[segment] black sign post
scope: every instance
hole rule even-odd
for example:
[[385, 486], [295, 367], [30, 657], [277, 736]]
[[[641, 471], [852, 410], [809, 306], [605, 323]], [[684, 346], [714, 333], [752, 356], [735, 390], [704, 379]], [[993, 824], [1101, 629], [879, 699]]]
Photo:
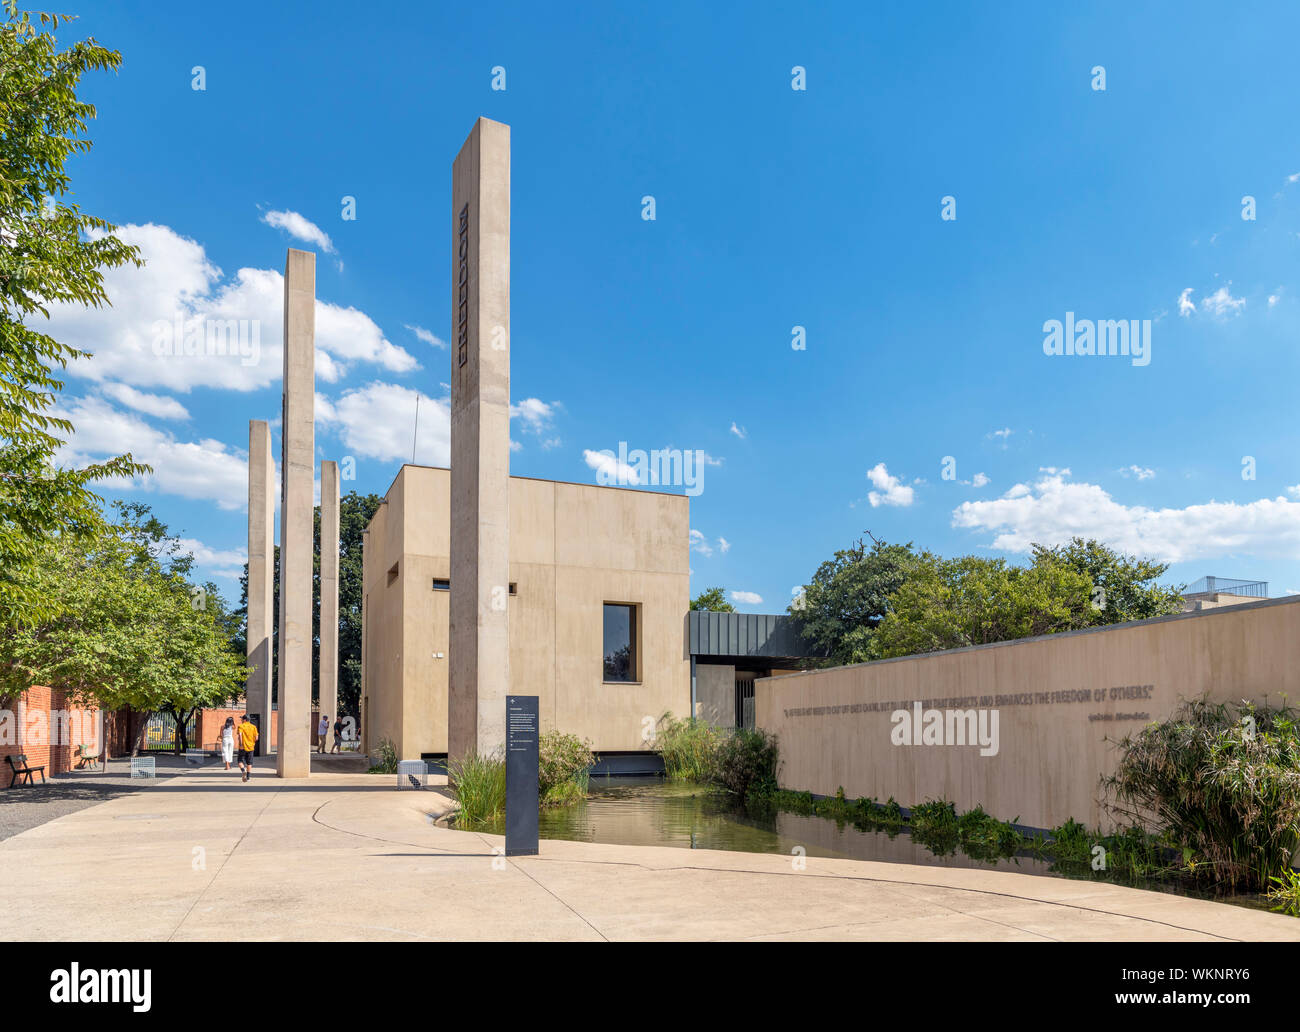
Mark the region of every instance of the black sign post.
[[506, 728], [506, 856], [538, 855], [539, 775], [539, 697], [510, 695], [507, 699]]

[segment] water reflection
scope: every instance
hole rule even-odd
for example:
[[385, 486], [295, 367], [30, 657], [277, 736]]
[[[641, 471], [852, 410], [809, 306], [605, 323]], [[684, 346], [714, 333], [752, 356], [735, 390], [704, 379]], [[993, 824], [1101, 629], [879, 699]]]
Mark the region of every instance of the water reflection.
[[[1046, 874], [1048, 865], [1034, 858], [1001, 859], [993, 863], [973, 860], [961, 854], [939, 858], [905, 834], [861, 830], [848, 823], [842, 827], [824, 817], [779, 813], [757, 815], [743, 811], [730, 797], [701, 786], [652, 778], [592, 778], [588, 799], [572, 806], [546, 809], [539, 816], [540, 838], [620, 844], [790, 854], [800, 847], [807, 856], [928, 864], [933, 866], [999, 868], [1023, 871], [1040, 868]], [[489, 830], [504, 834], [504, 820]]]
[[[1026, 854], [980, 861], [960, 852], [939, 856], [906, 833], [863, 829], [822, 817], [781, 812], [760, 814], [746, 812], [729, 797], [702, 786], [651, 778], [592, 778], [587, 800], [570, 806], [544, 809], [539, 816], [540, 838], [639, 846], [656, 846], [794, 855], [799, 848], [808, 856], [926, 865], [945, 868], [972, 868], [1116, 882], [1159, 891], [1216, 898], [1175, 883], [1126, 880], [1091, 872], [1085, 863], [1076, 870], [1064, 870], [1039, 857]], [[1219, 901], [1254, 907], [1267, 906], [1259, 896], [1217, 897]], [[486, 830], [504, 834], [503, 819]]]

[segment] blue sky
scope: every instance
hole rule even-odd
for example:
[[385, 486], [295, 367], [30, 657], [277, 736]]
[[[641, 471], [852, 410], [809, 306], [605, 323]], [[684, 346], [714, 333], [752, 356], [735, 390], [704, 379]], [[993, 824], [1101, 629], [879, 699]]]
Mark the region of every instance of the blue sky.
[[[1023, 560], [1029, 543], [1084, 534], [1172, 562], [1171, 579], [1223, 576], [1268, 579], [1272, 595], [1300, 589], [1300, 481], [1294, 399], [1300, 307], [1300, 138], [1295, 129], [1297, 7], [1093, 4], [1078, 12], [1038, 4], [557, 6], [389, 4], [374, 12], [340, 4], [186, 6], [82, 5], [70, 35], [93, 35], [124, 54], [120, 74], [89, 76], [83, 94], [98, 105], [93, 152], [72, 162], [75, 200], [144, 247], [149, 268], [111, 274], [112, 311], [56, 314], [56, 333], [97, 353], [70, 377], [63, 405], [79, 429], [67, 453], [81, 459], [132, 450], [156, 476], [109, 493], [146, 501], [196, 548], [201, 568], [236, 598], [244, 547], [247, 420], [279, 418], [279, 281], [286, 245], [318, 252], [318, 458], [356, 459], [355, 490], [383, 493], [410, 452], [416, 391], [422, 396], [418, 462], [446, 464], [452, 158], [479, 114], [512, 125], [512, 317], [513, 473], [595, 483], [589, 453], [626, 447], [700, 449], [712, 460], [691, 507], [693, 591], [722, 584], [750, 611], [780, 611], [823, 558], [869, 531], [949, 554], [977, 552]], [[157, 357], [149, 341], [174, 315], [262, 319], [259, 361]], [[1044, 354], [1045, 321], [1151, 320], [1150, 358]], [[791, 89], [794, 66], [806, 68], [806, 90]], [[806, 350], [791, 348], [793, 327], [806, 328]], [[642, 219], [644, 196], [655, 197], [655, 221]], [[343, 219], [343, 197], [355, 197], [356, 220]], [[955, 198], [956, 220], [942, 219], [943, 198]]]

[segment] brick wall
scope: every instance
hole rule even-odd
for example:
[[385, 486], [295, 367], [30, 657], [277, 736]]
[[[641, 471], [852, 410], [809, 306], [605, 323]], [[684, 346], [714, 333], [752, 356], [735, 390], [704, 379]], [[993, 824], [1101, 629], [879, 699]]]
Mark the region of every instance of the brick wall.
[[[130, 708], [105, 713], [101, 730], [99, 710], [93, 708], [69, 707], [65, 692], [42, 686], [34, 686], [26, 692], [10, 700], [5, 708], [0, 706], [0, 777], [7, 778], [11, 772], [2, 757], [26, 754], [31, 767], [45, 766], [47, 776], [72, 770], [78, 765], [78, 745], [89, 744], [112, 757], [129, 756], [147, 716]], [[237, 724], [244, 710], [241, 706], [201, 710], [196, 718], [196, 739], [189, 746], [219, 753], [220, 730], [227, 717], [233, 717]], [[276, 722], [273, 718], [262, 730], [262, 752], [267, 753], [267, 734], [272, 747], [277, 740]]]
[[[93, 708], [69, 706], [64, 692], [41, 686], [34, 686], [11, 701], [0, 720], [0, 752], [5, 756], [27, 755], [31, 767], [46, 766], [46, 776], [71, 770], [78, 762], [77, 752], [80, 745], [89, 744], [101, 751], [99, 711]], [[3, 765], [0, 773], [9, 774], [8, 764]]]
[[[208, 752], [219, 753], [220, 743], [220, 731], [227, 717], [233, 718], [237, 727], [245, 710], [241, 707], [227, 707], [201, 711], [197, 718], [196, 734], [199, 741], [191, 744], [201, 747]], [[277, 740], [276, 721], [272, 718], [269, 729], [265, 726], [258, 728], [262, 737], [259, 742], [263, 755], [267, 755], [269, 738], [269, 745], [273, 747]], [[264, 719], [263, 726], [267, 723]]]

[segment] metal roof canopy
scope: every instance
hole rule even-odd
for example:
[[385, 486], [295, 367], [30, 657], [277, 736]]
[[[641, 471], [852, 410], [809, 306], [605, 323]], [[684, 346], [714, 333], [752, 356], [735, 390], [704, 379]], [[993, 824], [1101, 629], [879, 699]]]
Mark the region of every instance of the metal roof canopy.
[[788, 615], [732, 613], [692, 610], [687, 615], [688, 652], [693, 656], [757, 657], [790, 659], [817, 658], [826, 654], [816, 650], [802, 640], [794, 619]]

